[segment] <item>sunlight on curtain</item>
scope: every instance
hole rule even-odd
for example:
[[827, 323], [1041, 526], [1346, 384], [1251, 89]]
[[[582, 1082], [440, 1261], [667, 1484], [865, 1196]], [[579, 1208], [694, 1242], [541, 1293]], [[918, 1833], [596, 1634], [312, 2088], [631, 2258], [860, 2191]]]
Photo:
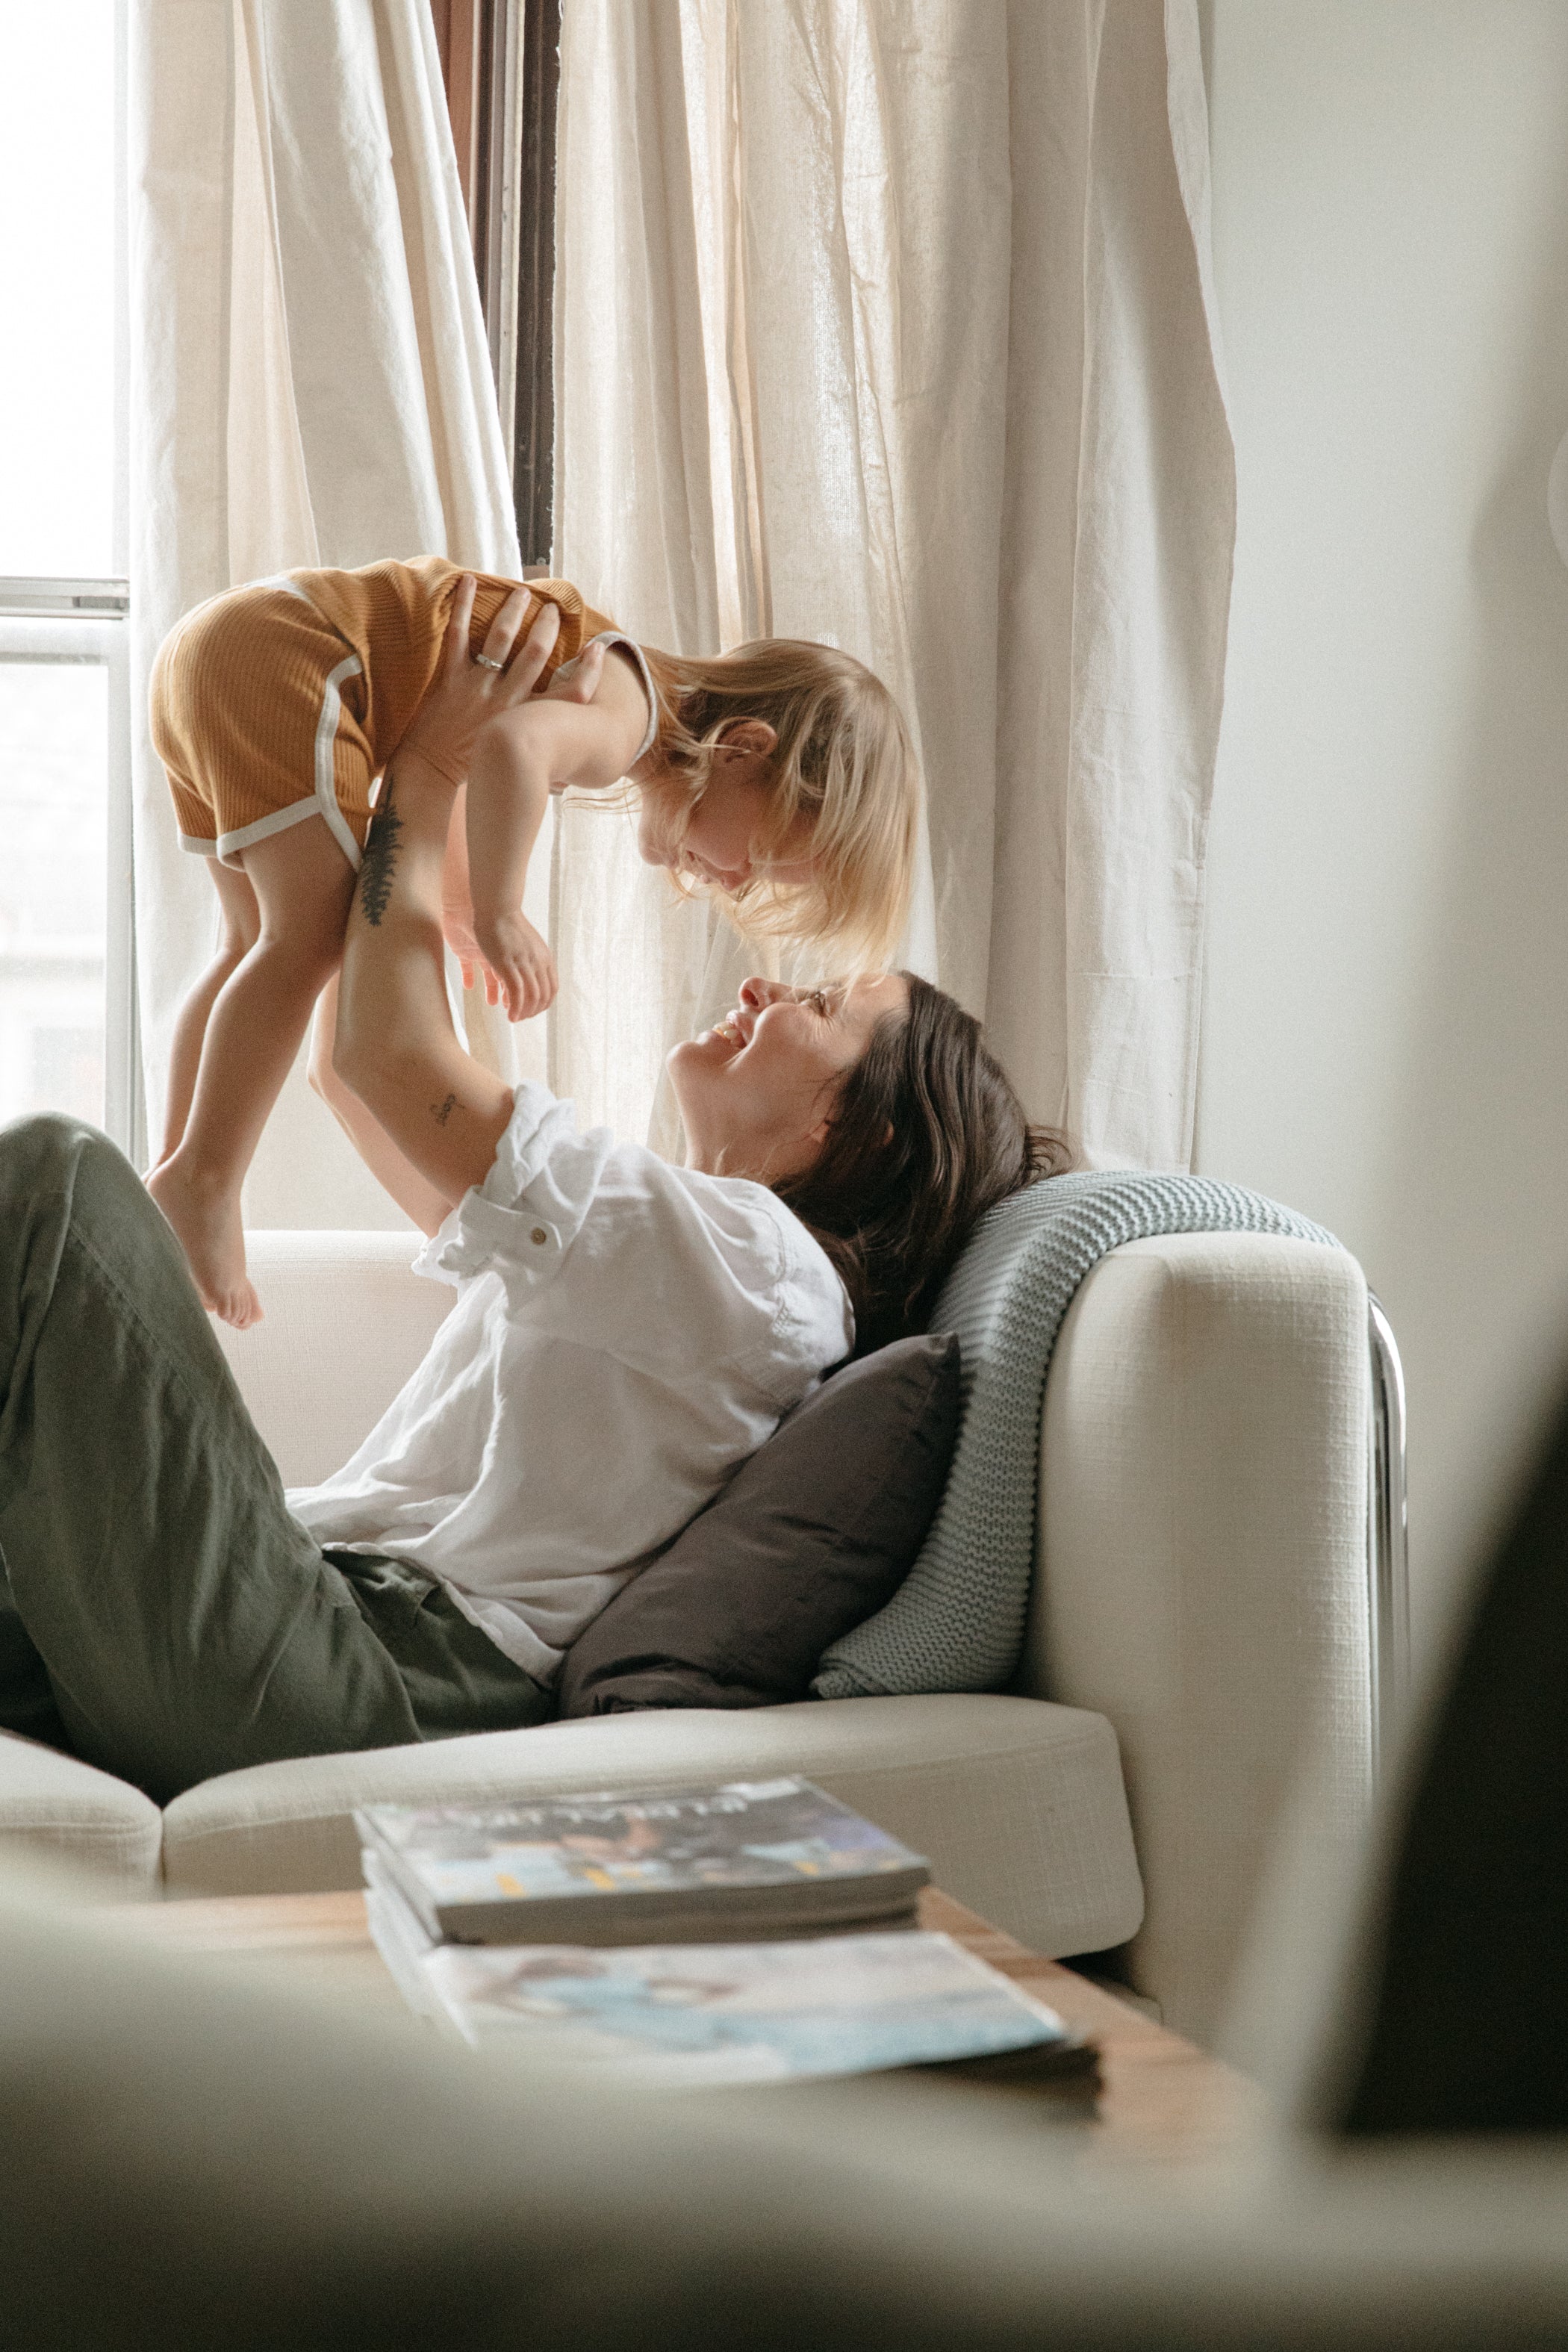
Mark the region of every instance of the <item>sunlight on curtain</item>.
[[[812, 637], [846, 647], [873, 667], [900, 698], [920, 746], [924, 719], [906, 597], [917, 444], [895, 413], [906, 391], [880, 341], [879, 300], [861, 299], [857, 280], [885, 262], [897, 194], [877, 110], [868, 110], [861, 11], [734, 10], [720, 0], [605, 6], [590, 0], [564, 10], [557, 202], [557, 566], [638, 636], [679, 652], [712, 651], [763, 634]], [[554, 1076], [584, 1113], [671, 1149], [676, 1130], [658, 1066], [669, 1044], [723, 1009], [746, 970], [773, 968], [766, 950], [745, 947], [708, 908], [680, 904], [663, 877], [637, 870], [625, 821], [577, 807], [562, 812], [553, 934], [563, 985], [554, 1024]], [[907, 961], [930, 972], [936, 963], [928, 856], [923, 850]], [[821, 21], [825, 37], [806, 58], [774, 54], [802, 23]], [[790, 969], [816, 971], [808, 953]]]
[[[132, 278], [133, 639], [138, 709], [156, 645], [181, 613], [223, 589], [293, 565], [348, 565], [430, 551], [508, 575], [519, 567], [506, 464], [429, 9], [419, 0], [132, 0], [130, 109]], [[142, 719], [135, 755], [138, 973], [151, 1126], [156, 1133], [173, 1017], [188, 982], [210, 952], [215, 897], [198, 861], [178, 852], [166, 787]], [[295, 1070], [268, 1127], [245, 1193], [247, 1223], [292, 1226], [403, 1223]], [[511, 1074], [519, 1044], [542, 1066], [542, 1039], [500, 1025], [477, 1047]]]
[[[688, 653], [766, 632], [828, 639], [868, 661], [903, 701], [927, 773], [929, 845], [908, 956], [984, 1016], [1033, 1111], [1076, 1132], [1091, 1160], [1183, 1166], [1190, 1154], [1199, 999], [1204, 834], [1219, 713], [1234, 520], [1234, 471], [1206, 299], [1206, 142], [1194, 0], [1016, 0], [981, 9], [967, 0], [565, 0], [558, 153], [556, 315], [557, 567], [636, 635]], [[625, 819], [574, 808], [560, 824], [553, 901], [563, 997], [553, 1024], [552, 1071], [587, 1115], [669, 1147], [674, 1129], [654, 1085], [658, 1050], [721, 1007], [755, 955], [637, 866]]]

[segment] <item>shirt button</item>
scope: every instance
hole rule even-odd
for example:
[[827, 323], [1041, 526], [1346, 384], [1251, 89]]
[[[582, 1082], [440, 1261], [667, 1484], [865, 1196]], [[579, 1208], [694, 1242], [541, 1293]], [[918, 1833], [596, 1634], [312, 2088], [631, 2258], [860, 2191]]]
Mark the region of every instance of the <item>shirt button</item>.
[[531, 1230], [530, 1238], [533, 1244], [542, 1246], [549, 1241], [548, 1230], [542, 1226], [537, 1226]]

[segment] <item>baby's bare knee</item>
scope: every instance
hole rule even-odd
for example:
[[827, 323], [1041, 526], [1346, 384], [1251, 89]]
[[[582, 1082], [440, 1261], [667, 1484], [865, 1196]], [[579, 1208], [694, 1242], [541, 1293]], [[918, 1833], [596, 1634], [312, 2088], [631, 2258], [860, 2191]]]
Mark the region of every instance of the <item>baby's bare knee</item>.
[[247, 936], [226, 924], [220, 936], [213, 962], [221, 978], [226, 979], [237, 970], [256, 945], [259, 932], [254, 930]]

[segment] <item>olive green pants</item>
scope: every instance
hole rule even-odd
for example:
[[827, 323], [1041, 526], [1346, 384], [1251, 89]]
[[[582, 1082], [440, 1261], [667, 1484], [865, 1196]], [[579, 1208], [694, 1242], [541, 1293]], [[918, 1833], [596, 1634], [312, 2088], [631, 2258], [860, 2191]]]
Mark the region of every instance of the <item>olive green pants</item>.
[[46, 1740], [139, 1785], [161, 1803], [214, 1774], [286, 1757], [367, 1748], [540, 1723], [553, 1712], [551, 1696], [464, 1617], [442, 1588], [403, 1562], [321, 1549], [286, 1509], [279, 1473], [242, 1401], [191, 1283], [180, 1246], [128, 1161], [100, 1132], [72, 1120], [43, 1116], [0, 1129], [0, 1727]]

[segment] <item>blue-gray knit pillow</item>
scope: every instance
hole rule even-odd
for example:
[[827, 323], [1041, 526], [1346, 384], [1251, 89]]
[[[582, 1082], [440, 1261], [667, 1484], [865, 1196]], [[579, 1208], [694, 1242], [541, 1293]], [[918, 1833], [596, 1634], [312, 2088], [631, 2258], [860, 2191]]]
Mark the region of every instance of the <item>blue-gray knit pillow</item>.
[[1102, 1255], [1134, 1238], [1200, 1231], [1248, 1231], [1334, 1244], [1325, 1230], [1262, 1196], [1205, 1178], [1118, 1170], [1048, 1179], [999, 1204], [980, 1221], [937, 1302], [931, 1328], [957, 1334], [963, 1352], [963, 1412], [952, 1469], [930, 1535], [912, 1570], [887, 1605], [829, 1648], [811, 1687], [819, 1698], [997, 1688], [1011, 1677], [1021, 1648], [1033, 1567], [1039, 1431], [1046, 1376], [1061, 1321], [1079, 1284]]

